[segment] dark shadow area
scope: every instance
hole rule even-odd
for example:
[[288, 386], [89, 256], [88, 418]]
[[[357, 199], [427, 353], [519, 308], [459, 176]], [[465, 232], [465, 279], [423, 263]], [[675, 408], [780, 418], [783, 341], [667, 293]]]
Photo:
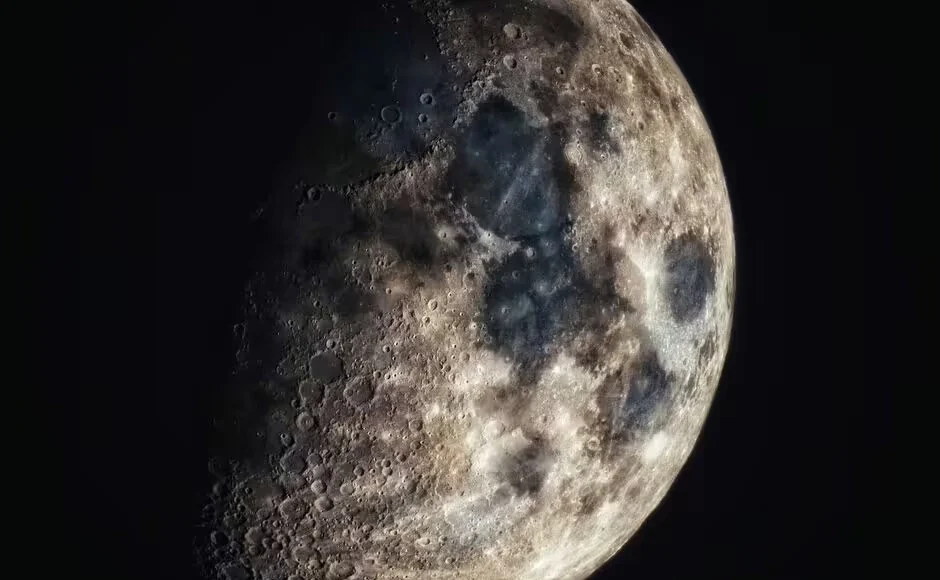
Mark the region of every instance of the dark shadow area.
[[[394, 103], [406, 115], [421, 106], [417, 95], [431, 91], [439, 104], [446, 105], [448, 94], [429, 80], [443, 78], [431, 69], [401, 80], [398, 87], [416, 93], [413, 105], [402, 94], [378, 94], [366, 83], [384, 84], [389, 71], [365, 70], [389, 61], [363, 54], [408, 54], [434, 46], [433, 39], [416, 32], [392, 40], [349, 31], [359, 30], [382, 9], [377, 2], [358, 1], [326, 7], [314, 2], [290, 7], [209, 1], [192, 4], [138, 4], [121, 12], [100, 6], [75, 15], [75, 28], [90, 31], [78, 42], [69, 62], [76, 177], [88, 189], [82, 200], [82, 212], [91, 220], [81, 233], [82, 392], [71, 498], [74, 519], [97, 538], [82, 554], [99, 578], [198, 578], [193, 565], [193, 533], [211, 480], [208, 470], [209, 412], [220, 389], [228, 387], [239, 341], [234, 325], [241, 321], [245, 284], [257, 266], [267, 239], [262, 219], [251, 219], [266, 201], [287, 162], [309, 137], [310, 124], [336, 122], [336, 137], [321, 155], [348, 158], [349, 175], [325, 177], [340, 182], [367, 174], [374, 161], [355, 147], [355, 131], [371, 129], [342, 123], [375, 104]], [[322, 90], [341, 77], [363, 84], [343, 101]], [[279, 355], [276, 343], [263, 339], [275, 349], [261, 361], [257, 377], [265, 376]], [[255, 397], [236, 403], [255, 413], [272, 402]], [[109, 30], [95, 35], [103, 21], [115, 22]], [[263, 324], [243, 332], [268, 334]], [[98, 368], [106, 359], [110, 371]]]

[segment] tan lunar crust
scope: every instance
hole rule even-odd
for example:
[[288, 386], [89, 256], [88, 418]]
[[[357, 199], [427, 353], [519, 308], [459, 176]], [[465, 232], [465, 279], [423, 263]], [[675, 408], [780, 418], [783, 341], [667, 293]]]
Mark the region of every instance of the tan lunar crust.
[[[414, 155], [393, 156], [381, 132], [371, 140], [375, 171], [334, 179], [310, 174], [300, 151], [262, 213], [281, 238], [275, 254], [278, 267], [257, 273], [245, 292], [245, 322], [235, 327], [240, 344], [230, 403], [218, 415], [217, 427], [251, 439], [211, 465], [218, 476], [205, 531], [213, 537], [199, 551], [211, 573], [223, 578], [572, 580], [586, 578], [626, 543], [664, 496], [693, 448], [715, 393], [729, 341], [734, 291], [734, 247], [732, 219], [722, 168], [708, 126], [685, 79], [661, 43], [631, 7], [622, 1], [528, 1], [484, 15], [442, 2], [418, 2], [413, 9], [426, 17], [441, 53], [456, 66], [453, 114], [439, 133], [430, 122], [426, 148]], [[532, 129], [532, 138], [501, 184], [499, 203], [484, 220], [452, 184], [473, 181], [452, 168], [481, 157], [459, 136], [470, 133], [486, 102]], [[566, 188], [566, 225], [555, 234], [543, 234], [536, 215], [519, 228], [536, 228], [533, 236], [503, 235], [514, 194], [541, 177], [538, 159], [553, 157], [570, 177], [544, 186]], [[529, 298], [513, 298], [484, 311], [502, 276], [511, 281], [527, 270], [553, 272], [552, 243], [563, 244], [570, 261], [556, 277], [531, 274], [532, 296], [573, 288], [570, 302], [544, 302], [559, 312], [576, 304], [545, 340], [517, 334], [508, 325], [543, 324], [529, 317]], [[580, 31], [575, 47], [539, 10], [560, 14]], [[276, 350], [276, 363], [268, 374], [253, 370], [266, 349]], [[309, 247], [322, 243], [325, 249], [311, 259]], [[329, 223], [316, 220], [334, 205]], [[406, 242], [420, 232], [423, 246]], [[297, 274], [304, 260], [317, 265]], [[243, 419], [258, 412], [264, 420]]]

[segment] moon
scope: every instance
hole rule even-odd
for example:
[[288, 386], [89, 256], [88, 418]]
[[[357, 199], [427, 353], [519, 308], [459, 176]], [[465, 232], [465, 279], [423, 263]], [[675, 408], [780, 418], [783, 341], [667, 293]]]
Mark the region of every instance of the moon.
[[362, 34], [333, 32], [337, 57], [322, 63], [308, 123], [266, 200], [249, 219], [258, 238], [234, 339], [233, 370], [213, 410], [212, 486], [196, 540], [197, 559], [208, 577], [225, 579], [414, 579], [569, 580], [586, 578], [624, 545], [663, 498], [695, 444], [714, 396], [729, 342], [734, 296], [734, 233], [723, 171], [708, 125], [682, 73], [652, 30], [632, 7], [619, 0], [416, 1], [363, 3], [356, 16]]

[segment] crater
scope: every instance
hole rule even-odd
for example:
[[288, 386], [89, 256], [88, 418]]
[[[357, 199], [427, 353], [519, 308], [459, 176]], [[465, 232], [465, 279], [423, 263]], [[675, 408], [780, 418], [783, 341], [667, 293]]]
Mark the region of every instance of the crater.
[[338, 379], [342, 374], [342, 362], [333, 352], [325, 351], [314, 356], [308, 363], [308, 371], [311, 378], [326, 384]]

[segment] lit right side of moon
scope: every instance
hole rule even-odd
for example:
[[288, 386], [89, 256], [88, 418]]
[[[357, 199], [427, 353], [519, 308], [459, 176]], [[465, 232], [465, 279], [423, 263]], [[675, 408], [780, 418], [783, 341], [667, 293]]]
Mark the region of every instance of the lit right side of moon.
[[240, 346], [232, 383], [213, 423], [217, 431], [216, 484], [209, 504], [199, 556], [207, 571], [223, 578], [578, 580], [586, 578], [625, 544], [662, 499], [694, 447], [717, 387], [729, 339], [734, 296], [734, 234], [724, 175], [709, 129], [686, 81], [658, 39], [631, 6], [617, 0], [417, 3], [376, 10], [373, 27], [376, 70], [395, 71], [387, 96], [356, 102], [356, 74], [325, 82], [308, 146], [301, 145], [260, 216], [271, 242], [245, 292], [244, 320], [235, 327]]

